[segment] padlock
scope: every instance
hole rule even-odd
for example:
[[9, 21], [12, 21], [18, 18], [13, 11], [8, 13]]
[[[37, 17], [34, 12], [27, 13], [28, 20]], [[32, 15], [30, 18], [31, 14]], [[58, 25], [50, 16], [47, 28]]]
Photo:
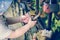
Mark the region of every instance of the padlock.
[[42, 31], [42, 36], [46, 37], [51, 38], [52, 32], [53, 31], [49, 31], [45, 29]]

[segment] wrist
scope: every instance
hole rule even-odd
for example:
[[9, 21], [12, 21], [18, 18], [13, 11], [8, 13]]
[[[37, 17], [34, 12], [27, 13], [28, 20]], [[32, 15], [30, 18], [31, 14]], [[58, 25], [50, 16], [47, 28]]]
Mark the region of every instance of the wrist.
[[31, 26], [28, 22], [27, 27], [30, 28], [31, 28]]

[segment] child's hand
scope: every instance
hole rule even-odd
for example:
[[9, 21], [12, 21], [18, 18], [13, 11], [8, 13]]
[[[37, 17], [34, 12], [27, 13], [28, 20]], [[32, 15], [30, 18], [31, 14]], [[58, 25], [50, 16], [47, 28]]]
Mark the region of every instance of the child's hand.
[[28, 23], [31, 27], [35, 27], [33, 26], [35, 25], [37, 21], [32, 21], [32, 19], [30, 17]]
[[22, 15], [20, 18], [21, 22], [28, 23], [30, 17], [29, 14], [24, 14], [26, 15]]

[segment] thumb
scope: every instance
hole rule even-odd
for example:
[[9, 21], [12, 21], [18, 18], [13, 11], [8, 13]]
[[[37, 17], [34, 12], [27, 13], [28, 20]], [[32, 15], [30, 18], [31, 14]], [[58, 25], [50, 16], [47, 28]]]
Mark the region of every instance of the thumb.
[[37, 21], [33, 21], [34, 23], [35, 25]]

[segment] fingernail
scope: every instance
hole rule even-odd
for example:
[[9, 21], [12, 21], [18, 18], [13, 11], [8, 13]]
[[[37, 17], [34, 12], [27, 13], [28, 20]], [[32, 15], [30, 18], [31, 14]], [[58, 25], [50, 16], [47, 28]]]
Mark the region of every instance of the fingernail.
[[36, 20], [35, 22], [37, 22]]

